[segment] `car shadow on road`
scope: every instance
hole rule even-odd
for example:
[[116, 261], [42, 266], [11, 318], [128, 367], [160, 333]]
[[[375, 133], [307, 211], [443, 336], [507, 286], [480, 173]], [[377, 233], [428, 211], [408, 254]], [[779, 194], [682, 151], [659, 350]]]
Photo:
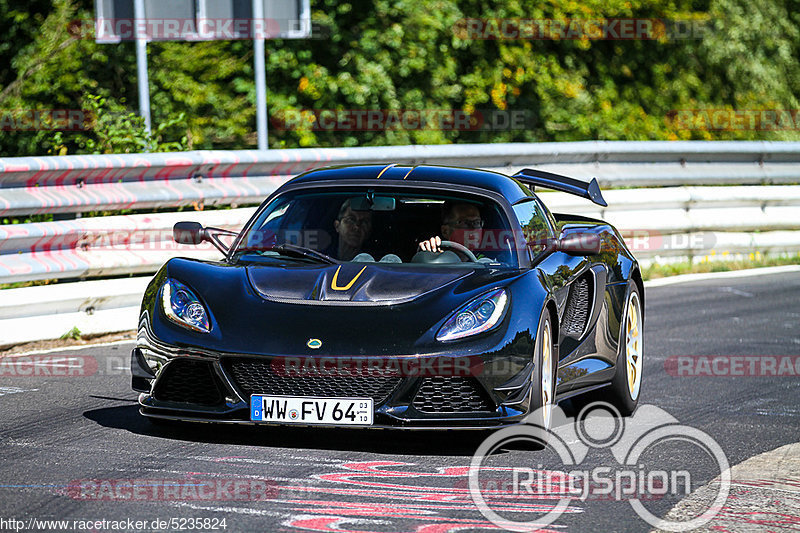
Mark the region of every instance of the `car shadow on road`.
[[319, 450], [332, 450], [434, 456], [472, 456], [483, 440], [490, 435], [492, 431], [462, 430], [431, 431], [423, 430], [408, 431], [388, 429], [355, 429], [254, 426], [202, 423], [172, 423], [156, 425], [138, 413], [138, 406], [128, 404], [85, 411], [82, 415], [104, 427], [125, 430], [137, 435], [174, 440], [208, 443]]

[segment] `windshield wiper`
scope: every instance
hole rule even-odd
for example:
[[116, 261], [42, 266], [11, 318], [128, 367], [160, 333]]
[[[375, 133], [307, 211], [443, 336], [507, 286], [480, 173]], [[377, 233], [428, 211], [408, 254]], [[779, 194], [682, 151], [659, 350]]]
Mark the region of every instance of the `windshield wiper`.
[[260, 247], [256, 249], [249, 249], [245, 248], [237, 251], [241, 254], [252, 252], [260, 252], [260, 253], [273, 251], [282, 253], [285, 255], [301, 257], [314, 260], [326, 264], [338, 264], [336, 260], [325, 254], [312, 249], [288, 243], [284, 243], [265, 247]]
[[293, 252], [302, 256], [317, 259], [321, 262], [329, 264], [338, 264], [338, 261], [331, 257], [321, 252], [308, 248], [288, 243], [277, 245], [274, 247], [280, 251], [286, 251]]

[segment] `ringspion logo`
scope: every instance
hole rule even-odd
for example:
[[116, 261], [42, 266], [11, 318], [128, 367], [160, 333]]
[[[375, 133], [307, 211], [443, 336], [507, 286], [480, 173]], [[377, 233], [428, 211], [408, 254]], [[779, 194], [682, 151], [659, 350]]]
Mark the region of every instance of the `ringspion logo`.
[[[622, 418], [616, 408], [607, 403], [596, 402], [587, 406], [571, 421], [558, 406], [552, 406], [552, 430], [526, 423], [498, 430], [483, 441], [473, 457], [469, 471], [470, 495], [481, 513], [497, 527], [513, 531], [533, 531], [555, 523], [570, 507], [572, 502], [593, 499], [627, 502], [637, 514], [652, 527], [674, 532], [687, 531], [701, 527], [714, 518], [724, 506], [730, 491], [731, 475], [728, 459], [719, 444], [708, 434], [690, 426], [682, 425], [666, 411], [651, 405], [640, 405], [631, 418]], [[679, 521], [661, 519], [656, 508], [648, 508], [648, 503], [668, 499], [679, 501], [703, 485], [708, 471], [719, 472], [712, 501]], [[549, 463], [516, 464], [512, 467], [492, 465], [500, 450], [532, 444], [548, 453]], [[506, 503], [523, 497], [541, 504], [538, 512], [523, 520], [513, 518]], [[603, 463], [589, 462], [597, 456], [606, 457]], [[527, 456], [543, 459], [545, 452]]]

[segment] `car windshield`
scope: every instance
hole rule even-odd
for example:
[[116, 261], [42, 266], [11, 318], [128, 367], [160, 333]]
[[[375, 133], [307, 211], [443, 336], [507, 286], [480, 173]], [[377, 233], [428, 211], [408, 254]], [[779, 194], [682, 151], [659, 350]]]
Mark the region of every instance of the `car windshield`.
[[[231, 259], [236, 262], [301, 263], [378, 262], [382, 263], [485, 267], [518, 267], [512, 231], [504, 211], [495, 201], [483, 196], [435, 190], [336, 187], [329, 189], [303, 189], [287, 192], [275, 198], [257, 214], [256, 219], [239, 241]], [[445, 242], [437, 252], [420, 251], [420, 242], [437, 237]]]

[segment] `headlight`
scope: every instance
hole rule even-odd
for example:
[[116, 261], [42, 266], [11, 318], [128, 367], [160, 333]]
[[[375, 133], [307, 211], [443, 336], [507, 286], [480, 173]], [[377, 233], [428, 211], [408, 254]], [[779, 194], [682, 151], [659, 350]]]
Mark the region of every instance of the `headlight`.
[[498, 289], [474, 299], [454, 313], [441, 328], [435, 338], [439, 341], [446, 341], [458, 339], [480, 333], [489, 330], [499, 323], [504, 313], [508, 301], [508, 297], [504, 289]]
[[162, 288], [162, 307], [167, 317], [174, 322], [182, 326], [195, 331], [206, 333], [210, 332], [210, 327], [207, 312], [199, 300], [187, 286], [173, 279], [167, 279]]

